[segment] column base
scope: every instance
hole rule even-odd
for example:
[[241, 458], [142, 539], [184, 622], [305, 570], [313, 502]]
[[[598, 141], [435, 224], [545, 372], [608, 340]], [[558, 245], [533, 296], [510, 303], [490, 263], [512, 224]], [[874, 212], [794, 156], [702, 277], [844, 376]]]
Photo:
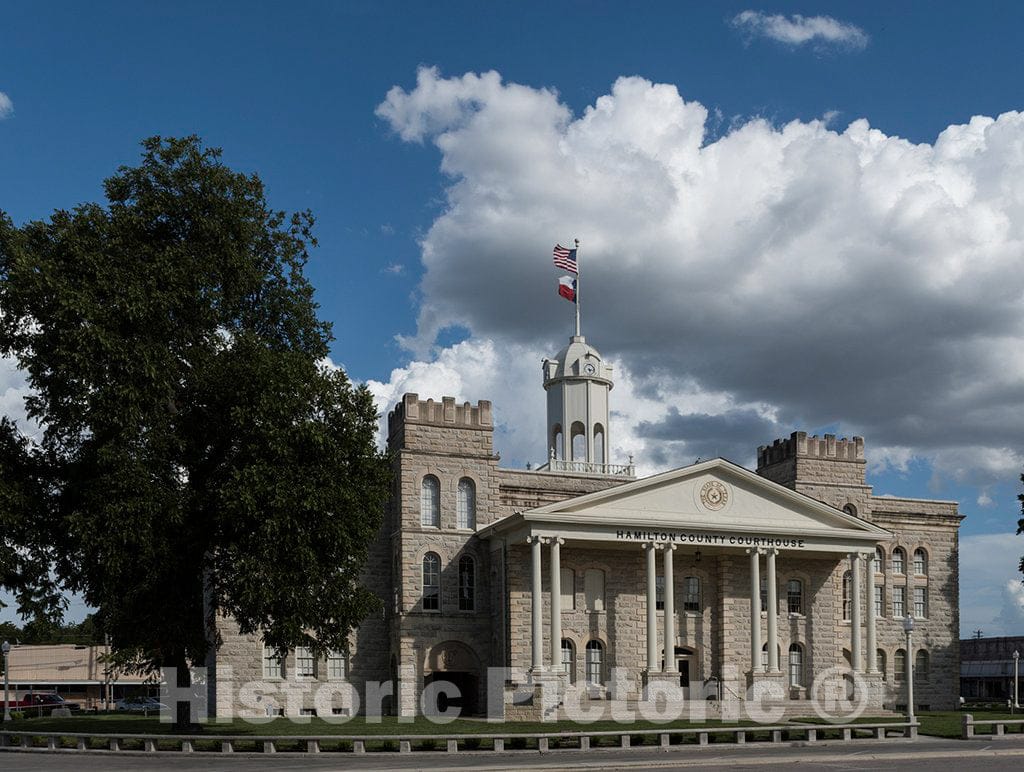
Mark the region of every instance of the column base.
[[884, 679], [884, 674], [880, 672], [866, 672], [857, 674], [857, 680], [861, 682], [861, 687], [867, 696], [867, 707], [881, 709], [885, 700], [886, 687]]
[[680, 677], [679, 672], [652, 671], [645, 671], [643, 673], [643, 689], [641, 695], [641, 700], [650, 702], [654, 702], [660, 699], [671, 703], [684, 701], [683, 691], [679, 681]]
[[784, 700], [788, 698], [786, 687], [786, 674], [781, 671], [775, 672], [754, 671], [747, 673], [748, 700], [775, 702]]

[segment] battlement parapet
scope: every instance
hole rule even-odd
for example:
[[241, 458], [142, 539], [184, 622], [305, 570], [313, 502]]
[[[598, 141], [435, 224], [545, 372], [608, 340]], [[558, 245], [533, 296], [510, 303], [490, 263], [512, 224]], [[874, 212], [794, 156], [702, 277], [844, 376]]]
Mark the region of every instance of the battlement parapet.
[[417, 393], [406, 393], [388, 416], [388, 434], [393, 435], [402, 424], [426, 424], [436, 426], [465, 427], [493, 430], [492, 406], [489, 400], [481, 400], [475, 405], [468, 401], [458, 405], [453, 397], [443, 397], [439, 403], [433, 399], [420, 400]]
[[817, 458], [831, 460], [864, 462], [864, 438], [855, 436], [851, 439], [843, 438], [839, 439], [833, 434], [825, 434], [822, 438], [816, 435], [808, 436], [806, 432], [796, 431], [789, 438], [777, 439], [770, 445], [759, 447], [757, 465], [759, 469], [794, 458]]

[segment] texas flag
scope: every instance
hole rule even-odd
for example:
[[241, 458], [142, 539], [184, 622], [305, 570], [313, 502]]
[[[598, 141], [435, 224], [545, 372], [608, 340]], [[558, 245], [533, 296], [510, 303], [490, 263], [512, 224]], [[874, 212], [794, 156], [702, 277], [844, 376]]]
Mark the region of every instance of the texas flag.
[[558, 291], [560, 296], [572, 302], [576, 303], [576, 280], [568, 276], [563, 276], [559, 278], [559, 284]]

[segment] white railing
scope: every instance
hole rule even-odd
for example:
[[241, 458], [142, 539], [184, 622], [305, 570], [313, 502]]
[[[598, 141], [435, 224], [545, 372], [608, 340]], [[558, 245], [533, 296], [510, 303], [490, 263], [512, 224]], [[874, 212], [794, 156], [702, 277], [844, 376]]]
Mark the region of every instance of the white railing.
[[992, 727], [991, 731], [994, 737], [1004, 736], [1008, 726], [1011, 732], [1013, 727], [1017, 727], [1017, 732], [1024, 733], [1024, 719], [975, 719], [972, 714], [963, 714], [962, 719], [962, 738], [967, 739], [974, 738], [979, 727], [983, 727], [987, 726]]
[[541, 466], [537, 467], [537, 471], [548, 471], [562, 473], [575, 473], [579, 474], [635, 477], [635, 467], [632, 463], [626, 464], [610, 464], [582, 461], [571, 461], [556, 459], [550, 459], [547, 463]]
[[676, 729], [657, 729], [536, 733], [520, 732], [465, 734], [444, 734], [276, 736], [77, 733], [46, 731], [0, 731], [0, 750], [75, 751], [91, 753], [128, 751], [193, 753], [280, 752], [282, 746], [290, 746], [300, 753], [320, 753], [324, 744], [337, 746], [336, 752], [361, 754], [369, 752], [411, 753], [416, 744], [416, 751], [453, 753], [479, 750], [484, 743], [489, 743], [493, 752], [521, 751], [546, 753], [557, 749], [588, 751], [595, 745], [612, 745], [621, 748], [658, 746], [664, 750], [683, 745], [707, 746], [711, 742], [734, 744], [757, 742], [776, 744], [787, 742], [813, 743], [831, 739], [849, 742], [859, 738], [883, 740], [895, 737], [917, 738], [918, 722], [887, 722], [878, 723], [723, 726]]

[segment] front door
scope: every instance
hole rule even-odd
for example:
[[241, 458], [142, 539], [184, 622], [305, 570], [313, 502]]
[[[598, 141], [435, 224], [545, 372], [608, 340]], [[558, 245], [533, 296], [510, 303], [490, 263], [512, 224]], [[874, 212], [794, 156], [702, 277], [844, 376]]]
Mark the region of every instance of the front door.
[[679, 682], [682, 689], [684, 699], [690, 699], [690, 673], [691, 657], [688, 656], [684, 657], [677, 657], [677, 667], [679, 674]]

